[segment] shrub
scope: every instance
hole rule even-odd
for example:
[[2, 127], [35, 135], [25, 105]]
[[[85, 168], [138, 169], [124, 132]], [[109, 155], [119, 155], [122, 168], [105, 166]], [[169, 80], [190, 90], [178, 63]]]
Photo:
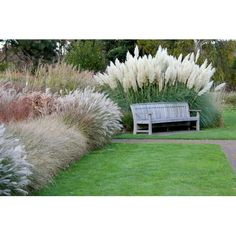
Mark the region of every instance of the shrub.
[[68, 63], [73, 65], [82, 70], [88, 70], [97, 71], [104, 70], [106, 66], [106, 60], [102, 42], [101, 42], [97, 40], [81, 40], [74, 43], [73, 42], [71, 48], [69, 51], [66, 56], [66, 60]]
[[20, 144], [18, 139], [11, 137], [13, 136], [6, 135], [4, 126], [2, 124], [0, 127], [0, 195], [8, 195], [6, 196], [15, 195], [28, 195], [27, 187], [30, 183], [29, 178], [31, 174], [30, 165], [25, 159], [25, 154], [24, 147]]
[[[130, 112], [129, 105], [133, 103], [146, 102], [173, 101], [187, 101], [192, 109], [201, 109], [201, 125], [205, 127], [213, 126], [219, 124], [220, 111], [211, 96], [210, 91], [213, 86], [213, 82], [211, 79], [215, 70], [210, 63], [207, 67], [207, 60], [200, 66], [196, 64], [199, 55], [198, 53], [195, 57], [193, 53], [188, 55], [183, 59], [181, 54], [178, 58], [168, 55], [167, 50], [160, 47], [153, 58], [151, 55], [139, 57], [139, 52], [136, 46], [133, 57], [128, 51], [125, 63], [121, 63], [116, 59], [115, 64], [111, 62], [104, 74], [98, 73], [93, 77], [108, 91], [110, 95], [122, 108], [123, 112]], [[222, 84], [216, 87], [216, 90], [221, 90], [225, 84]]]
[[31, 178], [30, 190], [33, 191], [38, 190], [47, 183], [51, 182], [53, 177], [57, 174], [59, 170], [66, 168], [70, 163], [81, 158], [81, 157], [87, 150], [87, 139], [77, 130], [73, 127], [69, 127], [62, 122], [58, 117], [52, 116], [47, 116], [26, 122], [10, 123], [9, 128], [10, 132], [19, 137], [23, 141], [27, 155], [26, 160], [33, 166], [32, 170], [33, 174]]
[[57, 111], [63, 118], [66, 123], [71, 126], [76, 125], [80, 131], [84, 133], [87, 138], [88, 138], [90, 147], [95, 148], [100, 147], [110, 141], [113, 134], [121, 128], [120, 120], [121, 116], [120, 110], [116, 104], [108, 98], [105, 94], [97, 92], [91, 89], [86, 89], [82, 91], [77, 90], [63, 97], [59, 97], [57, 101]]

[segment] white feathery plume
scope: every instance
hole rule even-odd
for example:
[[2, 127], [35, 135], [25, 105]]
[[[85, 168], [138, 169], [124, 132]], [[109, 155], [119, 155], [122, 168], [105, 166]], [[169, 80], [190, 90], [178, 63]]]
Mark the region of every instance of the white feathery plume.
[[126, 60], [128, 61], [132, 56], [129, 51], [128, 51], [126, 55]]
[[222, 83], [220, 84], [217, 86], [216, 86], [214, 90], [217, 91], [221, 91], [226, 85], [226, 83]]
[[195, 59], [195, 64], [197, 62], [200, 55], [200, 50], [198, 48], [197, 53]]
[[190, 60], [190, 62], [194, 62], [194, 53], [191, 53], [190, 56], [189, 62]]
[[207, 65], [207, 60], [206, 58], [204, 62], [201, 66], [200, 69], [205, 69]]
[[213, 81], [212, 81], [208, 83], [207, 86], [206, 86], [197, 94], [200, 96], [208, 92], [211, 88], [213, 84]]
[[181, 53], [178, 58], [172, 56], [167, 53], [167, 49], [163, 49], [160, 45], [154, 57], [150, 55], [139, 56], [139, 51], [137, 45], [134, 50], [134, 56], [131, 55], [128, 50], [126, 57], [126, 61], [122, 64], [117, 58], [114, 63], [110, 63], [104, 74], [98, 73], [94, 76], [95, 80], [102, 85], [106, 84], [114, 90], [117, 86], [117, 81], [119, 81], [123, 87], [124, 91], [127, 91], [132, 88], [135, 92], [139, 88], [143, 88], [146, 84], [155, 82], [158, 86], [160, 92], [167, 86], [173, 86], [177, 82], [185, 84], [190, 89], [194, 89], [199, 95], [203, 94], [211, 89], [213, 81], [210, 81], [215, 71], [211, 64], [207, 65], [207, 60], [200, 66], [196, 64], [199, 54], [198, 50], [196, 56], [192, 53], [184, 57], [184, 59]]
[[139, 50], [137, 44], [134, 51], [134, 57], [137, 58], [138, 58], [139, 54]]
[[183, 58], [182, 54], [183, 53], [181, 53], [178, 58], [178, 62], [181, 62], [182, 60], [182, 56]]

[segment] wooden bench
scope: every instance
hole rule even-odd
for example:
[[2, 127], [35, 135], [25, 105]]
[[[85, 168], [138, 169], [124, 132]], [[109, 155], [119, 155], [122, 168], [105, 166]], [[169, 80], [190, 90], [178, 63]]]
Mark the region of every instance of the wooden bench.
[[[152, 125], [155, 124], [167, 123], [188, 122], [192, 122], [190, 121], [196, 122], [196, 130], [199, 131], [200, 129], [200, 110], [190, 110], [188, 103], [182, 102], [160, 102], [156, 103], [145, 103], [133, 104], [130, 106], [132, 111], [134, 127], [133, 125], [133, 134], [140, 133], [148, 133], [150, 136], [152, 133]], [[142, 124], [148, 125], [148, 130], [139, 129]], [[190, 113], [195, 111], [196, 116], [191, 116]]]

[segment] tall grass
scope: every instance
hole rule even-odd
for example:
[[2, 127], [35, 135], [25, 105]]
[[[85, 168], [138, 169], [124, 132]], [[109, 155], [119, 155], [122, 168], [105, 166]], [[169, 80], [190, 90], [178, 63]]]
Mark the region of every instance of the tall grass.
[[11, 83], [12, 88], [16, 89], [18, 91], [26, 90], [29, 91], [41, 91], [45, 92], [49, 89], [54, 93], [67, 93], [74, 90], [78, 88], [83, 89], [87, 87], [97, 87], [97, 82], [93, 78], [93, 72], [87, 71], [80, 71], [72, 66], [67, 64], [64, 62], [59, 62], [55, 64], [40, 64], [33, 74], [30, 69], [26, 68], [22, 71], [18, 71], [15, 69], [9, 69], [5, 71], [0, 73], [0, 83], [2, 84]]
[[[133, 57], [128, 51], [126, 60], [123, 64], [116, 60], [115, 64], [111, 63], [103, 74], [99, 73], [95, 75], [95, 78], [117, 103], [121, 106], [125, 118], [124, 122], [130, 121], [131, 112], [129, 106], [133, 103], [147, 102], [180, 101], [184, 101], [189, 103], [191, 109], [201, 109], [201, 126], [204, 127], [216, 126], [220, 124], [221, 111], [219, 106], [219, 100], [215, 102], [217, 100], [212, 94], [214, 85], [213, 80], [211, 80], [215, 70], [211, 64], [208, 65], [206, 60], [201, 66], [196, 63], [199, 55], [190, 54], [183, 58], [181, 54], [178, 59], [168, 54], [166, 49], [159, 48], [154, 58], [150, 55], [141, 57], [139, 55], [138, 49], [136, 46]], [[214, 88], [219, 99], [221, 97], [221, 91], [226, 84], [222, 83]]]
[[14, 88], [9, 87], [5, 86], [0, 86], [0, 122], [8, 122], [11, 120], [20, 120], [24, 119], [29, 116], [30, 112], [30, 107], [28, 103], [26, 101], [22, 103], [20, 100], [22, 94], [17, 92]]
[[89, 71], [81, 71], [77, 69], [71, 65], [67, 64], [64, 62], [59, 62], [59, 63], [51, 65], [45, 64], [47, 65], [40, 65], [37, 69], [35, 73], [35, 77], [36, 77], [34, 81], [33, 87], [48, 88], [50, 88], [52, 92], [67, 92], [76, 90], [77, 88], [82, 89], [86, 88], [87, 87], [94, 87], [98, 84], [97, 83], [93, 78], [93, 73]]
[[121, 129], [121, 114], [120, 110], [116, 104], [104, 94], [95, 91], [91, 89], [86, 89], [84, 90], [77, 90], [65, 96], [59, 97], [56, 105], [58, 114], [63, 117], [63, 121], [70, 126], [76, 126], [88, 139], [90, 148], [95, 148], [100, 147], [109, 142], [110, 142], [113, 134]]
[[0, 122], [7, 123], [11, 121], [20, 121], [45, 115], [53, 113], [55, 96], [50, 93], [35, 92], [25, 93], [17, 92], [15, 89], [11, 88], [0, 87]]
[[22, 92], [26, 90], [30, 90], [31, 88], [31, 86], [35, 78], [30, 69], [29, 68], [25, 68], [21, 71], [18, 70], [13, 68], [10, 68], [2, 72], [0, 72], [0, 86], [3, 87], [11, 88], [17, 91], [17, 93]]
[[10, 86], [10, 87], [7, 84], [0, 86], [0, 103], [2, 107], [5, 103], [7, 105], [14, 100], [18, 99], [20, 97], [20, 93], [18, 93], [15, 89]]
[[58, 171], [67, 167], [72, 162], [81, 158], [87, 150], [87, 140], [81, 132], [73, 127], [68, 127], [59, 117], [53, 116], [46, 116], [33, 120], [9, 124], [9, 131], [15, 136], [20, 138], [25, 146], [27, 156], [26, 159], [32, 166], [32, 170], [31, 183], [28, 188], [32, 191], [38, 190], [44, 185], [52, 181], [54, 176], [58, 173]]

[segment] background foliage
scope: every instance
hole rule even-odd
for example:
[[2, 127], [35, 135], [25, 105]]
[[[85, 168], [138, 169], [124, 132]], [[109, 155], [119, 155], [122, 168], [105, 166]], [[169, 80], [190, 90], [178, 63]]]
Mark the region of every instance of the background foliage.
[[137, 43], [142, 53], [154, 55], [159, 45], [167, 48], [169, 53], [175, 56], [177, 56], [182, 53], [183, 57], [192, 52], [197, 52], [198, 48], [200, 51], [200, 57], [198, 62], [201, 63], [206, 59], [212, 63], [214, 68], [216, 68], [216, 72], [214, 76], [214, 80], [221, 82], [221, 81], [225, 81], [228, 85], [228, 89], [232, 89], [232, 85], [235, 90], [236, 84], [236, 40], [137, 40]]
[[218, 40], [213, 40], [2, 40], [3, 47], [0, 51], [0, 72], [10, 67], [16, 67], [19, 69], [29, 66], [36, 68], [39, 63], [52, 63], [65, 58], [66, 62], [82, 70], [104, 71], [110, 60], [114, 62], [117, 57], [122, 63], [125, 59], [126, 53], [128, 51], [133, 52], [136, 43], [139, 47], [142, 55], [147, 54], [153, 55], [160, 44], [161, 46], [167, 48], [169, 53], [177, 57], [181, 52], [184, 56], [191, 52], [195, 52], [199, 49], [201, 53], [199, 59], [199, 63], [203, 62], [206, 58], [211, 61], [216, 70], [214, 77], [215, 81], [226, 81], [228, 85], [228, 89], [232, 90], [236, 88], [236, 40]]
[[81, 40], [73, 42], [70, 46], [69, 51], [66, 56], [66, 61], [70, 64], [71, 64], [77, 68], [83, 70], [88, 70], [97, 71], [102, 70], [105, 68], [106, 64], [105, 57], [105, 53], [102, 42], [97, 40]]

